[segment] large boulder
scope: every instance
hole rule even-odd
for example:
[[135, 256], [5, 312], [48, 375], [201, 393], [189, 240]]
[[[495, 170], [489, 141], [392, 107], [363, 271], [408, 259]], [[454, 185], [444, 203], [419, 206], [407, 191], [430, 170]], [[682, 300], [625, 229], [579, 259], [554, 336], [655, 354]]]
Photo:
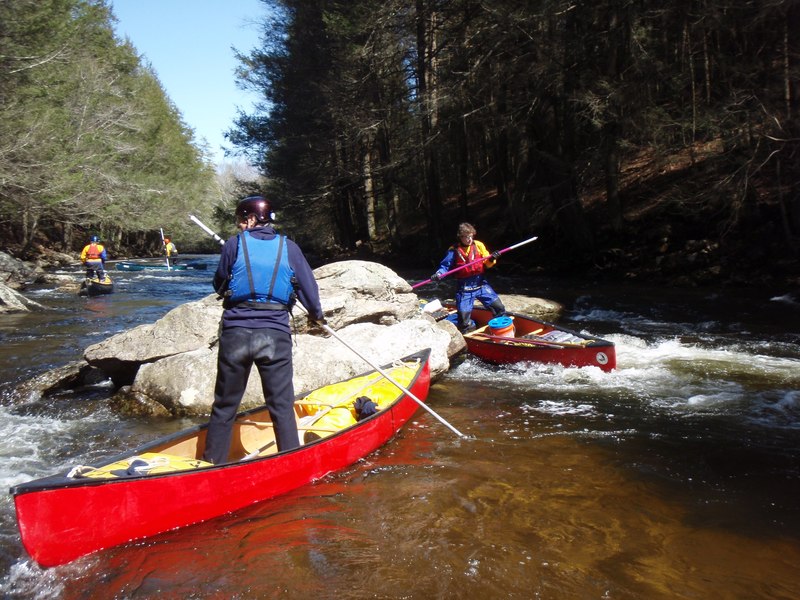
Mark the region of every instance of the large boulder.
[[106, 374], [81, 360], [67, 364], [40, 374], [24, 382], [16, 387], [16, 397], [18, 401], [23, 402], [53, 395], [65, 390], [74, 390], [97, 385], [107, 385], [108, 379]]
[[531, 316], [539, 320], [553, 322], [558, 320], [563, 312], [563, 306], [556, 302], [549, 300], [527, 296], [510, 294], [503, 294], [501, 298], [507, 311]]
[[[118, 387], [132, 383], [141, 365], [155, 362], [168, 357], [212, 346], [217, 341], [222, 305], [214, 293], [201, 300], [181, 305], [155, 323], [143, 325], [116, 335], [86, 349], [84, 358], [89, 364], [105, 371]], [[332, 329], [340, 329], [354, 323], [373, 323], [386, 326], [401, 322], [419, 313], [418, 299], [407, 282], [383, 265], [362, 261], [344, 261], [323, 266], [314, 271], [319, 287], [323, 310]], [[296, 307], [290, 322], [295, 333], [309, 332], [310, 324], [302, 308]]]
[[[295, 392], [302, 393], [371, 369], [371, 365], [382, 365], [426, 347], [432, 348], [431, 369], [434, 376], [447, 371], [450, 357], [464, 350], [464, 340], [453, 327], [436, 326], [421, 314], [418, 298], [404, 279], [380, 264], [361, 261], [344, 261], [323, 266], [314, 271], [328, 325], [337, 332], [335, 337], [323, 337], [308, 320], [302, 308], [295, 309], [291, 323], [295, 335], [293, 355]], [[216, 371], [218, 328], [222, 307], [212, 294], [205, 299], [178, 307], [154, 324], [141, 326], [108, 339], [87, 349], [84, 357], [90, 365], [106, 371], [116, 384], [123, 386], [114, 402], [128, 412], [160, 414], [208, 414], [212, 402]], [[259, 376], [254, 368], [241, 407], [257, 406], [263, 402]]]
[[37, 269], [29, 264], [10, 255], [5, 252], [0, 251], [0, 282], [5, 284], [10, 287], [17, 289], [24, 287], [26, 283], [35, 280], [37, 273]]
[[45, 309], [44, 306], [27, 298], [20, 293], [3, 283], [0, 283], [0, 313], [13, 312], [28, 312], [33, 309]]
[[167, 357], [209, 347], [216, 341], [222, 307], [214, 294], [201, 300], [188, 303], [179, 306], [154, 323], [142, 325], [115, 335], [87, 348], [84, 353], [84, 360], [92, 366], [104, 371], [118, 387], [132, 383], [141, 365], [154, 362]]
[[[431, 371], [434, 378], [449, 368], [451, 358], [464, 351], [465, 341], [451, 321], [439, 319], [421, 310], [419, 300], [406, 281], [381, 264], [361, 261], [345, 261], [322, 266], [313, 272], [319, 284], [323, 308], [330, 327], [336, 332], [332, 337], [310, 323], [302, 310], [296, 309], [291, 320], [294, 337], [293, 355], [295, 392], [300, 393], [370, 370], [372, 365], [383, 365], [424, 348], [432, 348]], [[212, 401], [216, 371], [218, 330], [222, 309], [220, 301], [213, 295], [179, 306], [154, 323], [140, 326], [113, 336], [86, 349], [83, 362], [76, 365], [67, 373], [56, 373], [42, 385], [33, 384], [29, 392], [35, 393], [35, 387], [52, 392], [62, 386], [55, 379], [61, 375], [63, 387], [79, 385], [86, 374], [97, 380], [98, 372], [108, 376], [119, 389], [113, 403], [126, 412], [153, 415], [208, 415]], [[503, 295], [508, 310], [527, 313], [543, 319], [556, 320], [561, 309], [559, 304], [534, 298]], [[260, 405], [263, 401], [258, 373], [254, 369], [242, 404], [243, 408]]]
[[[304, 393], [333, 382], [346, 379], [371, 369], [372, 365], [383, 366], [423, 348], [432, 348], [430, 363], [432, 377], [445, 372], [449, 367], [448, 349], [451, 342], [450, 336], [445, 330], [433, 327], [429, 321], [419, 318], [385, 326], [365, 323], [351, 325], [336, 332], [336, 339], [302, 334], [296, 336], [293, 352], [295, 394]], [[116, 402], [130, 412], [166, 412], [173, 415], [202, 415], [210, 413], [216, 375], [217, 346], [168, 357], [141, 367], [132, 386], [123, 390]], [[264, 401], [257, 369], [253, 369], [242, 403], [241, 409], [261, 406]]]
[[407, 319], [419, 313], [419, 299], [407, 282], [390, 269], [378, 263], [364, 261], [352, 260], [327, 264], [315, 270], [314, 274], [319, 286], [323, 309], [330, 325], [336, 329], [355, 323], [369, 322], [384, 325], [390, 325]]

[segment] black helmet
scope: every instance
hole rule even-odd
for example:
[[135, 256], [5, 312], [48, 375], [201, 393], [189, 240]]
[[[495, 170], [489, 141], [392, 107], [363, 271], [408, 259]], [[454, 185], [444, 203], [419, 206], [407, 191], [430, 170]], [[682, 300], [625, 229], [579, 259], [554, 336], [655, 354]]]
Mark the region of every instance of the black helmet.
[[254, 215], [259, 223], [272, 221], [274, 215], [272, 212], [271, 202], [262, 196], [256, 195], [246, 197], [239, 202], [236, 209], [236, 217], [239, 222], [245, 221], [249, 215]]
[[100, 240], [99, 236], [95, 235], [92, 235], [90, 239], [90, 241], [96, 243], [100, 241]]

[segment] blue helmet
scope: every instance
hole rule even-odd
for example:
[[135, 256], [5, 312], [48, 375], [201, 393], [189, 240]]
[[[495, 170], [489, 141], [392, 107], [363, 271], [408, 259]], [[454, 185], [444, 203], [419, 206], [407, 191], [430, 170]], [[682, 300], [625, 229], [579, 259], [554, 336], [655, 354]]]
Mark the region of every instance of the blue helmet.
[[100, 237], [96, 235], [92, 235], [90, 239], [90, 241], [96, 243], [100, 241]]

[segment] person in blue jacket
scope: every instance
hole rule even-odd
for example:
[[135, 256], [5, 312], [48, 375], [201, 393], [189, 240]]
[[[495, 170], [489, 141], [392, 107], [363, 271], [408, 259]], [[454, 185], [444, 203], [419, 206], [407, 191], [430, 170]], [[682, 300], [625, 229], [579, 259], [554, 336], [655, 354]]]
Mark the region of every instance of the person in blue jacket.
[[495, 317], [505, 315], [505, 307], [497, 294], [485, 278], [485, 270], [494, 266], [500, 255], [497, 251], [490, 253], [482, 242], [475, 239], [476, 229], [469, 223], [464, 222], [459, 225], [455, 243], [449, 248], [438, 269], [431, 277], [431, 281], [439, 281], [446, 272], [462, 267], [455, 275], [458, 285], [455, 297], [457, 316], [457, 326], [461, 332], [465, 333], [475, 328], [475, 322], [470, 318], [476, 300], [480, 301]]
[[318, 288], [312, 270], [300, 248], [292, 241], [277, 233], [272, 225], [273, 215], [271, 202], [262, 196], [248, 196], [238, 203], [235, 214], [240, 232], [225, 242], [213, 282], [214, 289], [223, 299], [216, 382], [203, 459], [214, 464], [228, 462], [234, 421], [246, 388], [251, 368], [255, 364], [260, 376], [265, 402], [273, 423], [278, 451], [285, 451], [300, 446], [293, 405], [294, 401], [292, 353], [289, 312], [297, 298], [306, 308], [312, 321], [318, 324], [325, 324]]

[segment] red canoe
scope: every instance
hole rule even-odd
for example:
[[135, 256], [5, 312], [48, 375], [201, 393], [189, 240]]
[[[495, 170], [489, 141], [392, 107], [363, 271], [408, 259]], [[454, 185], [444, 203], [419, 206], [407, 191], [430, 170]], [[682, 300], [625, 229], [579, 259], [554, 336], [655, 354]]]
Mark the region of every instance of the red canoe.
[[[419, 405], [375, 370], [311, 392], [295, 401], [302, 446], [277, 454], [268, 411], [264, 407], [242, 412], [237, 417], [229, 463], [215, 466], [201, 460], [207, 425], [194, 427], [159, 439], [94, 465], [79, 466], [60, 474], [18, 485], [11, 488], [22, 542], [29, 555], [44, 568], [62, 564], [92, 552], [217, 517], [289, 491], [350, 465], [384, 444], [411, 418]], [[428, 360], [431, 350], [426, 349], [382, 369], [422, 401], [427, 397], [430, 381]], [[356, 399], [367, 396], [378, 408], [370, 417], [358, 413], [361, 403], [355, 404]]]
[[495, 364], [503, 364], [521, 362], [535, 362], [559, 364], [568, 367], [580, 367], [595, 366], [604, 371], [610, 371], [616, 368], [616, 356], [614, 343], [606, 340], [570, 330], [551, 323], [536, 320], [528, 316], [512, 313], [507, 313], [513, 324], [513, 332], [506, 330], [499, 334], [497, 327], [493, 328], [488, 325], [492, 317], [491, 311], [481, 308], [475, 308], [472, 313], [472, 318], [476, 324], [477, 329], [464, 335], [468, 351], [483, 360]]

